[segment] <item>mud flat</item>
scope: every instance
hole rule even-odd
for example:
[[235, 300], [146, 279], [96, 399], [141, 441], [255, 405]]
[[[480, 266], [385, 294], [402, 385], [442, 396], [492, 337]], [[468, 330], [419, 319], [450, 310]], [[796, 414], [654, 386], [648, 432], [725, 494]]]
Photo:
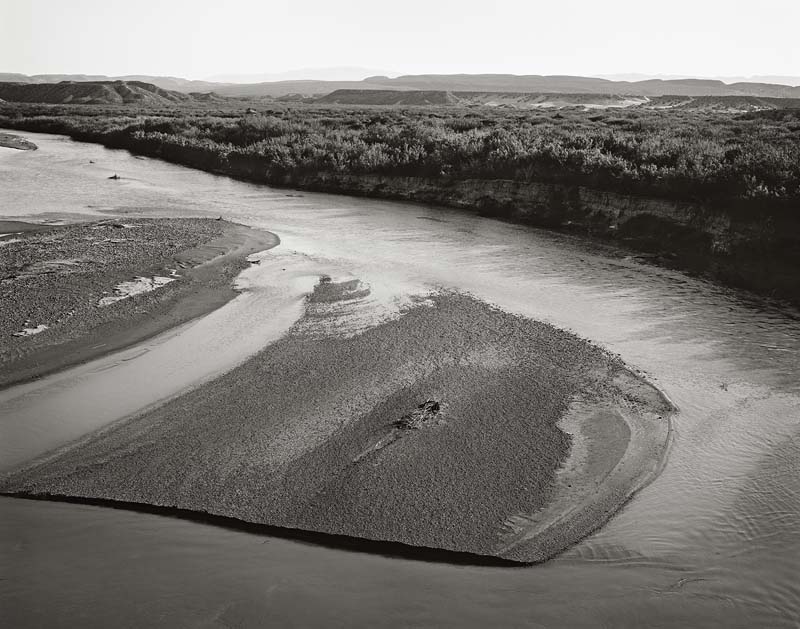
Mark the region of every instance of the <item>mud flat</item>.
[[570, 333], [499, 310], [464, 294], [440, 292], [422, 296], [399, 315], [366, 328], [355, 323], [371, 289], [356, 280], [338, 283], [324, 277], [309, 299], [306, 312], [289, 333], [225, 375], [158, 408], [119, 422], [42, 458], [0, 480], [0, 491], [10, 495], [94, 500], [188, 510], [271, 526], [534, 562], [550, 558], [601, 525], [642, 485], [655, 477], [667, 449], [671, 404], [655, 389], [631, 373], [619, 359]]
[[21, 382], [124, 348], [218, 308], [236, 295], [232, 280], [248, 264], [247, 255], [275, 246], [279, 241], [273, 234], [220, 220], [204, 219], [161, 219], [125, 217], [124, 221], [112, 220], [61, 226], [31, 224], [18, 221], [0, 221], [0, 314], [0, 387]]
[[37, 150], [37, 145], [30, 141], [17, 135], [0, 132], [0, 147], [3, 147], [21, 150]]

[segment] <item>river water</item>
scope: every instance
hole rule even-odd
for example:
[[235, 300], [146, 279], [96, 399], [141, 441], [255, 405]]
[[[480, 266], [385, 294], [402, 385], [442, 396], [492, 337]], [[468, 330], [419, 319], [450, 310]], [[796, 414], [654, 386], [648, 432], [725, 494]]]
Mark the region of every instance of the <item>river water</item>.
[[[409, 296], [442, 287], [467, 291], [504, 309], [565, 327], [614, 351], [661, 388], [680, 409], [674, 420], [674, 441], [663, 472], [600, 530], [563, 555], [541, 566], [509, 569], [441, 564], [333, 549], [147, 514], [87, 506], [0, 499], [0, 610], [20, 627], [46, 621], [47, 626], [309, 626], [440, 625], [717, 627], [800, 627], [800, 321], [796, 312], [767, 306], [682, 274], [639, 263], [616, 250], [577, 239], [433, 207], [271, 189], [54, 136], [25, 134], [41, 147], [37, 152], [0, 151], [0, 214], [50, 220], [111, 213], [221, 216], [274, 231], [283, 241], [241, 280], [251, 291], [214, 314], [220, 333], [251, 339], [228, 362], [242, 360], [280, 332], [298, 313], [297, 300], [316, 273], [359, 278], [373, 287], [372, 317], [391, 316]], [[15, 408], [24, 406], [33, 418], [66, 390], [95, 383], [92, 373], [107, 374], [106, 368], [87, 373], [65, 372], [59, 386], [47, 379], [17, 407], [1, 405], [0, 427], [14, 425]], [[7, 457], [36, 440], [16, 423], [16, 444], [0, 444]], [[70, 439], [98, 423], [68, 415], [52, 420], [75, 426]], [[160, 355], [158, 369], [170, 369], [170, 352], [141, 352], [136, 356]], [[155, 343], [188, 342], [183, 330]], [[39, 435], [48, 448], [68, 438]], [[20, 392], [6, 390], [6, 403]]]

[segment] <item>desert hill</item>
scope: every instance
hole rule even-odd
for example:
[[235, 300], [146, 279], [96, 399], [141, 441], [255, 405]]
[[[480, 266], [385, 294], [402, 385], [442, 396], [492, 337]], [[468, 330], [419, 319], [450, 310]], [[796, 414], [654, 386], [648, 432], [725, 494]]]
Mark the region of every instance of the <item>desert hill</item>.
[[761, 111], [782, 108], [800, 108], [800, 99], [755, 97], [751, 96], [703, 96], [697, 97], [676, 95], [651, 97], [626, 94], [603, 94], [484, 92], [430, 90], [412, 91], [340, 89], [317, 99], [316, 103], [354, 105], [412, 106], [451, 105], [469, 107], [481, 106], [516, 109], [554, 109], [576, 107], [591, 109], [638, 107], [654, 109], [675, 109], [729, 112]]
[[[178, 92], [165, 90], [151, 84], [137, 81], [92, 81], [80, 82], [64, 81], [57, 83], [0, 83], [0, 98], [12, 102], [28, 102], [62, 104], [72, 103], [89, 104], [136, 104], [154, 106], [170, 106], [195, 100], [195, 96]], [[204, 99], [208, 99], [209, 95], [203, 95]]]

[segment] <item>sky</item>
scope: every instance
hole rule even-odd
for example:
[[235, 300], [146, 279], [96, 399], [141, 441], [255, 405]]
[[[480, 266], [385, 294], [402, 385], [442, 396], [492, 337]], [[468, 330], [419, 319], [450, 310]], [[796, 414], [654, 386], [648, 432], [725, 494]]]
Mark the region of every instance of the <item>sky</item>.
[[0, 72], [124, 75], [133, 74], [166, 75], [200, 79], [221, 75], [278, 73], [305, 67], [358, 66], [399, 74], [444, 73], [489, 73], [602, 75], [631, 73], [700, 76], [800, 75], [800, 0], [671, 0], [662, 3], [643, 0], [401, 0], [290, 0], [0, 0]]

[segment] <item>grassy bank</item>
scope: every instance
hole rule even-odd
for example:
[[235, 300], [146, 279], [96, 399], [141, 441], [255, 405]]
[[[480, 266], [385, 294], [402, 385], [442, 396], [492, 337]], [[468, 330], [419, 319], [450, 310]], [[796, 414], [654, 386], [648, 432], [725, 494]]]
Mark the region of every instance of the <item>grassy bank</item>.
[[621, 241], [677, 267], [709, 275], [722, 282], [800, 303], [798, 227], [800, 223], [800, 112], [792, 110], [730, 114], [700, 110], [510, 111], [493, 109], [328, 107], [270, 105], [244, 116], [241, 109], [134, 110], [122, 108], [16, 105], [0, 106], [0, 126], [63, 134], [257, 182], [333, 192], [430, 202], [466, 208], [535, 225], [563, 228]]

